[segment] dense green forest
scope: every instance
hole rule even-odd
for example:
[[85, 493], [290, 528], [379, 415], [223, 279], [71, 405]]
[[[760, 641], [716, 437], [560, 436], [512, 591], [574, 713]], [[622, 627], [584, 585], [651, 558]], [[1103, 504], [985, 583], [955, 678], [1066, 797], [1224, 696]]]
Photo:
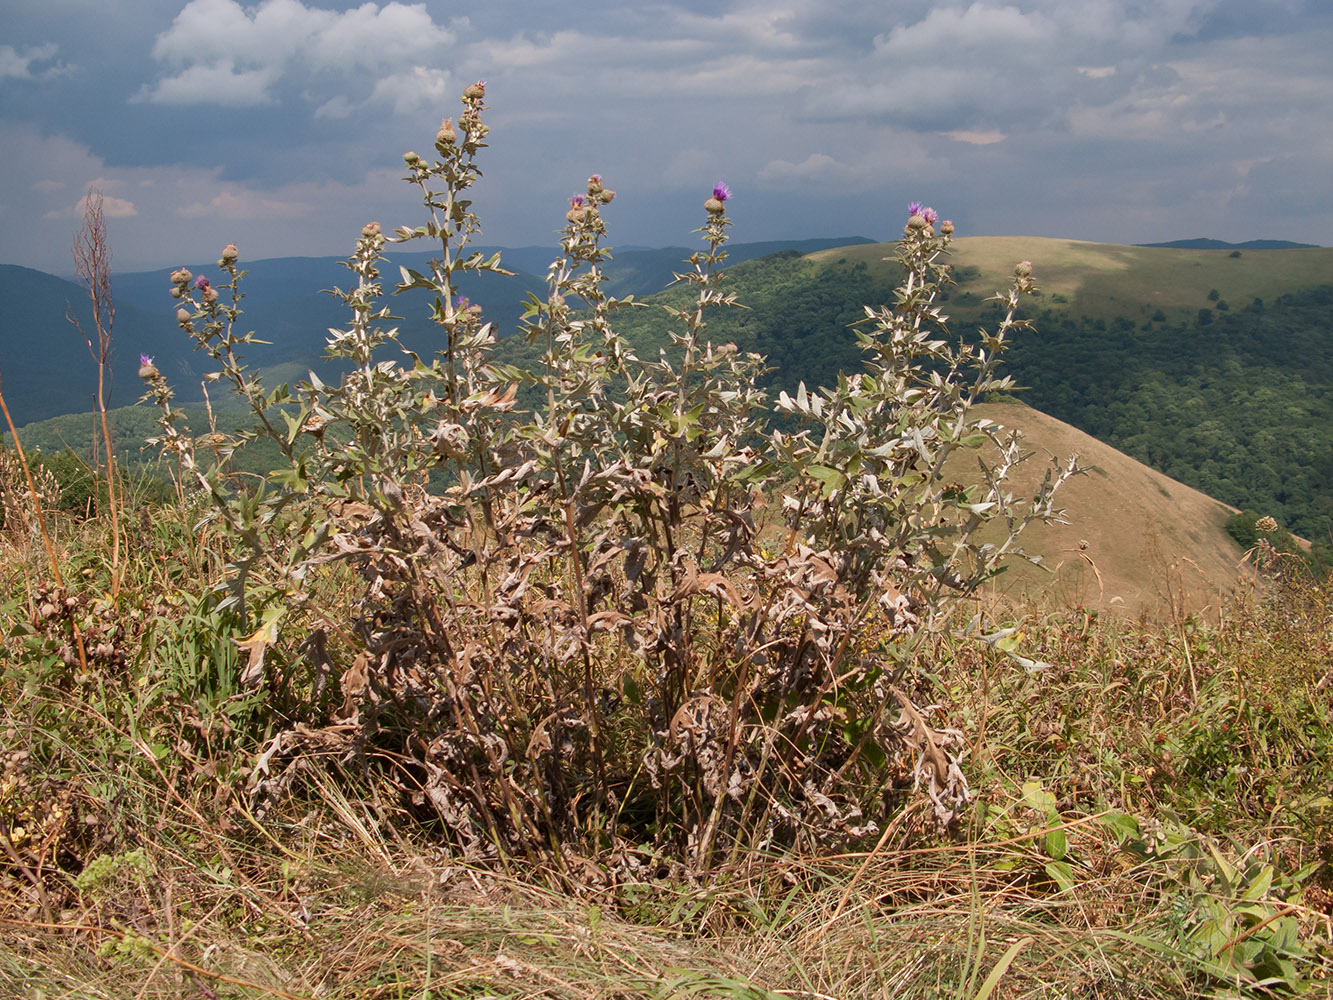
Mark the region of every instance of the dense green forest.
[[1092, 434], [1136, 458], [1229, 504], [1268, 512], [1294, 533], [1327, 544], [1333, 512], [1333, 329], [1333, 284], [1227, 310], [1221, 298], [1186, 323], [1148, 322], [1136, 325], [1123, 318], [1083, 320], [1040, 309], [1034, 334], [1019, 341], [1011, 355], [1011, 370], [1025, 387], [1027, 402]]

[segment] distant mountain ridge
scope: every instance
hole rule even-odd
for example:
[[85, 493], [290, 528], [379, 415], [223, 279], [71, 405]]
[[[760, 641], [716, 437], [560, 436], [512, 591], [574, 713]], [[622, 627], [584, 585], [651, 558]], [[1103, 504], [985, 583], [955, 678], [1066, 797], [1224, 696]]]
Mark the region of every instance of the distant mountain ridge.
[[1194, 238], [1166, 242], [1135, 244], [1135, 246], [1153, 248], [1191, 249], [1246, 250], [1319, 249], [1320, 245], [1280, 240], [1257, 239], [1239, 243], [1233, 243], [1207, 238]]
[[[6, 400], [18, 425], [93, 409], [97, 370], [65, 313], [72, 305], [85, 330], [92, 331], [86, 291], [74, 281], [18, 265], [0, 264], [0, 375]], [[348, 315], [345, 305], [322, 290], [356, 283], [340, 257], [328, 256], [240, 260], [246, 273], [239, 331], [255, 330], [258, 341], [243, 351], [248, 363], [263, 370], [269, 383], [303, 378], [308, 370], [329, 374], [322, 362], [328, 328], [345, 326]], [[200, 376], [214, 367], [181, 332], [175, 320], [177, 303], [169, 297], [169, 269], [112, 274], [116, 319], [112, 337], [113, 407], [137, 399], [142, 389], [137, 374], [140, 354], [151, 355], [176, 388], [181, 402], [201, 399]], [[501, 265], [515, 274], [465, 274], [458, 280], [458, 291], [480, 307], [503, 339], [518, 331], [526, 294], [546, 295], [546, 269], [559, 253], [553, 246], [482, 247], [482, 253], [501, 252]], [[685, 247], [613, 249], [613, 257], [603, 265], [606, 293], [618, 298], [639, 297], [663, 290], [693, 251]], [[785, 251], [803, 253], [872, 243], [868, 238], [857, 236], [727, 244], [728, 265]], [[397, 322], [404, 346], [427, 356], [439, 347], [439, 330], [422, 309], [386, 293], [386, 303], [404, 318]], [[384, 291], [391, 294], [401, 265], [421, 270], [434, 252], [407, 252], [391, 244], [383, 270]], [[192, 271], [218, 281], [217, 263], [184, 263]]]

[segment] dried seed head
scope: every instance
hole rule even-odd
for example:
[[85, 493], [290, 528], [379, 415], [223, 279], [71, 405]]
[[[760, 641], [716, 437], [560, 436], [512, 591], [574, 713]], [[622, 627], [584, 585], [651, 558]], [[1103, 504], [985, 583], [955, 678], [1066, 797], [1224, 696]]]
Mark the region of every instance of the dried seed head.
[[1023, 278], [1029, 277], [1032, 273], [1032, 263], [1028, 260], [1022, 260], [1015, 266], [1014, 273], [1016, 277]]

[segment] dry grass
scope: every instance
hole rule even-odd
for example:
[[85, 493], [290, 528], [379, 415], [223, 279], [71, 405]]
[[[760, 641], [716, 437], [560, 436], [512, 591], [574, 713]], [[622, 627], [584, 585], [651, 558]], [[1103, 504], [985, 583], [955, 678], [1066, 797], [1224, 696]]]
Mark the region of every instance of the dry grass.
[[[1309, 589], [1289, 596], [1284, 630], [1261, 604], [1233, 609], [1222, 628], [1147, 625], [1031, 609], [1019, 652], [1053, 664], [1037, 674], [1019, 669], [1000, 651], [969, 642], [937, 650], [943, 713], [970, 733], [967, 769], [978, 797], [964, 827], [942, 836], [911, 798], [864, 850], [822, 857], [756, 856], [705, 879], [667, 868], [639, 883], [607, 884], [593, 859], [568, 859], [590, 872], [583, 892], [552, 892], [546, 872], [464, 866], [432, 843], [429, 832], [334, 768], [258, 822], [228, 775], [254, 754], [246, 745], [219, 746], [212, 760], [158, 754], [151, 742], [97, 731], [95, 713], [73, 702], [62, 733], [26, 733], [13, 686], [4, 691], [8, 740], [56, 756], [27, 837], [14, 852], [22, 864], [0, 864], [0, 996], [104, 999], [289, 997], [373, 1000], [456, 997], [1033, 998], [1236, 996], [1180, 935], [1207, 899], [1242, 906], [1206, 872], [1207, 852], [1137, 851], [1107, 824], [1115, 813], [1139, 816], [1145, 843], [1164, 844], [1174, 829], [1244, 865], [1269, 864], [1281, 879], [1333, 853], [1329, 808], [1316, 801], [1329, 781], [1329, 708], [1318, 696], [1330, 644], [1327, 598]], [[1329, 876], [1315, 872], [1300, 893], [1266, 891], [1256, 902], [1298, 921], [1307, 955], [1298, 962], [1302, 979], [1316, 994], [1331, 982]], [[1063, 833], [1071, 878], [1064, 886], [1051, 873], [1050, 835]], [[1051, 796], [1051, 813], [1040, 810], [1025, 785], [1035, 779]]]
[[[1022, 431], [1026, 445], [1038, 458], [1015, 471], [1014, 493], [1035, 490], [1047, 456], [1077, 455], [1090, 472], [1063, 485], [1058, 505], [1066, 509], [1069, 524], [1032, 525], [1022, 538], [1023, 549], [1042, 558], [1044, 569], [1017, 562], [995, 582], [998, 593], [1043, 601], [1053, 608], [1080, 606], [1136, 617], [1142, 613], [1167, 619], [1196, 613], [1216, 617], [1247, 578], [1241, 567], [1242, 553], [1225, 529], [1229, 507], [1137, 461], [1072, 426], [1014, 400], [981, 405], [978, 414]], [[959, 478], [971, 471], [964, 466], [976, 458], [965, 452], [954, 459]]]

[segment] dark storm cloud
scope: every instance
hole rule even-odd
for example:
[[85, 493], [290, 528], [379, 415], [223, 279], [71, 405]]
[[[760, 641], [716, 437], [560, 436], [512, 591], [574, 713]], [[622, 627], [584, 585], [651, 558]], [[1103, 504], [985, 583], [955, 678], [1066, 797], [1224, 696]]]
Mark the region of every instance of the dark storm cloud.
[[367, 217], [393, 224], [412, 218], [412, 194], [398, 182], [401, 150], [425, 147], [466, 82], [487, 78], [492, 147], [476, 197], [490, 241], [548, 243], [568, 196], [591, 171], [605, 173], [622, 195], [608, 213], [617, 243], [684, 242], [713, 180], [730, 181], [739, 238], [895, 233], [904, 201], [920, 196], [948, 209], [964, 232], [1021, 232], [1127, 241], [1206, 235], [1235, 239], [1269, 236], [1333, 243], [1333, 152], [1327, 95], [1333, 92], [1333, 8], [1313, 0], [1234, 0], [947, 2], [918, 0], [608, 3], [594, 9], [546, 2], [445, 3], [193, 0], [124, 5], [55, 0], [10, 14], [0, 54], [0, 217], [6, 225], [0, 259], [61, 269], [80, 197], [96, 181], [120, 208], [112, 229], [121, 261], [158, 262], [214, 254], [213, 242], [248, 241], [265, 255], [339, 252]]

